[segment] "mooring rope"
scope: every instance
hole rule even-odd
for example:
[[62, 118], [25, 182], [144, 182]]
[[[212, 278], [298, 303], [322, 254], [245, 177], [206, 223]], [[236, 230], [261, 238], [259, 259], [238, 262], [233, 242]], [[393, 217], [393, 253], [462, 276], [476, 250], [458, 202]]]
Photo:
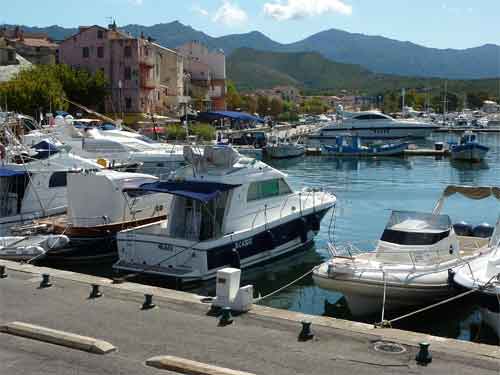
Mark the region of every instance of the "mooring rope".
[[480, 287], [473, 289], [467, 291], [434, 304], [428, 306], [406, 314], [396, 318], [387, 321], [383, 321], [375, 324], [377, 326], [391, 326], [393, 323], [406, 318], [436, 307], [461, 298], [466, 296], [475, 292], [481, 291], [490, 287], [493, 279], [498, 278], [500, 274], [498, 274], [490, 278], [487, 283]]
[[278, 289], [268, 294], [254, 299], [253, 302], [255, 304], [284, 290], [293, 285], [307, 276], [314, 272], [314, 270], [318, 268], [318, 266], [316, 266], [309, 270], [309, 271], [298, 278]]

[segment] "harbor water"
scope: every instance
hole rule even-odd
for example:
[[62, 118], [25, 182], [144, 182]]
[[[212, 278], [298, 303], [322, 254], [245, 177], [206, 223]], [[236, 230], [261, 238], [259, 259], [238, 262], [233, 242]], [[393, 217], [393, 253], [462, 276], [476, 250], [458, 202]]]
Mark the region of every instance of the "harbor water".
[[[479, 142], [490, 147], [490, 151], [485, 161], [481, 163], [454, 162], [449, 159], [423, 156], [403, 158], [376, 158], [364, 159], [311, 156], [295, 159], [272, 161], [268, 163], [288, 174], [294, 188], [315, 187], [333, 192], [339, 198], [335, 212], [326, 215], [314, 247], [304, 252], [244, 272], [244, 284], [252, 283], [256, 292], [263, 296], [291, 282], [310, 270], [316, 265], [328, 259], [327, 241], [333, 241], [339, 244], [350, 242], [365, 250], [372, 248], [382, 232], [392, 210], [431, 211], [443, 190], [449, 184], [500, 186], [500, 135], [496, 133], [479, 133]], [[498, 340], [490, 329], [482, 324], [476, 297], [471, 296], [398, 322], [394, 327], [446, 337], [492, 344], [497, 344]], [[309, 275], [283, 291], [261, 301], [264, 305], [312, 314], [353, 319], [341, 294], [317, 288]], [[468, 200], [459, 196], [454, 196], [446, 201], [443, 213], [450, 215], [453, 222], [465, 221], [474, 225], [486, 222], [494, 226], [498, 218], [500, 205], [493, 197], [482, 201]], [[72, 270], [108, 276], [112, 275], [110, 265], [73, 267]], [[459, 135], [440, 133], [428, 140], [420, 142], [419, 146], [430, 148], [438, 141], [457, 141]], [[214, 294], [214, 286], [212, 282], [188, 290], [203, 294]], [[380, 321], [380, 316], [364, 317], [363, 322], [374, 323]], [[138, 279], [133, 281], [159, 284], [156, 280]], [[386, 315], [387, 319], [393, 318], [397, 315]]]

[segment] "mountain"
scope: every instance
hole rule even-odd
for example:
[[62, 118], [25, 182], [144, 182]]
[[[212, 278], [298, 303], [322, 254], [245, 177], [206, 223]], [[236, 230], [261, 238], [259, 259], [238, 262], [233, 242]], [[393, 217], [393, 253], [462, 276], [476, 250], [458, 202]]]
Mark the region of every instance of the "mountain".
[[[500, 46], [489, 44], [474, 48], [462, 49], [440, 49], [424, 47], [410, 42], [405, 42], [378, 36], [371, 36], [332, 29], [317, 33], [303, 40], [289, 44], [281, 44], [256, 31], [243, 34], [235, 34], [218, 37], [213, 37], [184, 24], [175, 21], [150, 26], [134, 25], [125, 25], [122, 29], [136, 35], [144, 34], [153, 38], [166, 47], [174, 48], [188, 41], [197, 40], [204, 43], [211, 49], [223, 49], [229, 57], [236, 49], [245, 48], [275, 52], [316, 52], [333, 61], [359, 65], [376, 73], [456, 79], [474, 79], [500, 77]], [[44, 28], [22, 26], [28, 31], [45, 32], [58, 41], [74, 33], [78, 29], [67, 29], [56, 26]]]
[[[270, 88], [280, 85], [294, 85], [310, 93], [331, 92], [337, 92], [342, 89], [372, 95], [379, 94], [387, 90], [398, 90], [402, 87], [411, 88], [440, 88], [443, 80], [436, 78], [426, 78], [381, 74], [372, 72], [358, 65], [334, 62], [326, 58], [317, 52], [276, 52], [260, 51], [248, 48], [242, 48], [233, 52], [227, 59], [227, 74], [241, 91]], [[466, 90], [496, 93], [499, 86], [495, 79], [483, 80], [457, 80], [449, 81], [448, 85], [450, 92], [462, 92]]]
[[331, 29], [313, 35], [301, 41], [284, 46], [283, 51], [314, 51], [319, 52], [329, 59], [340, 62], [359, 64], [375, 72], [393, 74], [429, 77], [440, 77], [452, 79], [470, 79], [500, 77], [500, 46], [489, 44], [479, 47], [460, 50], [427, 48], [410, 42], [404, 42], [377, 36], [349, 33], [341, 30]]

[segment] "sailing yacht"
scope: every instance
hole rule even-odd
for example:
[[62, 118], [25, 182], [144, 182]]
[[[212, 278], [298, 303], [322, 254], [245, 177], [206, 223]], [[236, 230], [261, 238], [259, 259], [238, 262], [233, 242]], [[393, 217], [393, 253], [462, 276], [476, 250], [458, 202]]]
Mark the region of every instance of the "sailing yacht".
[[206, 146], [201, 154], [195, 152], [190, 146], [185, 146], [185, 156], [191, 165], [177, 172], [172, 179], [141, 185], [140, 190], [168, 193], [173, 196], [167, 220], [120, 232], [117, 236], [119, 260], [113, 267], [121, 271], [159, 275], [187, 281], [205, 280], [215, 277], [217, 270], [229, 266], [246, 268], [290, 253], [310, 245], [320, 228], [321, 218], [336, 204], [336, 197], [329, 193], [314, 189], [294, 191], [287, 181], [286, 175], [260, 161], [242, 156], [230, 146]]

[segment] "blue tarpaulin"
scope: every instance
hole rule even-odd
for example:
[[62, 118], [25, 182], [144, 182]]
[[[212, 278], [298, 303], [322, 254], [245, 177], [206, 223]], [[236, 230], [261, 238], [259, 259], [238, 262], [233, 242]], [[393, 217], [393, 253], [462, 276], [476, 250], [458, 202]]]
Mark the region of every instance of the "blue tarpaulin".
[[244, 112], [230, 111], [213, 111], [211, 112], [203, 112], [199, 113], [198, 118], [201, 119], [211, 121], [228, 118], [227, 119], [238, 121], [246, 121], [264, 123], [265, 121], [261, 118]]
[[228, 191], [241, 185], [235, 185], [210, 182], [188, 181], [156, 181], [158, 182], [142, 184], [138, 189], [145, 191], [163, 193], [167, 193], [192, 199], [206, 203], [216, 198], [220, 193]]
[[12, 177], [19, 176], [23, 176], [28, 172], [23, 171], [13, 170], [6, 168], [0, 168], [0, 177]]

